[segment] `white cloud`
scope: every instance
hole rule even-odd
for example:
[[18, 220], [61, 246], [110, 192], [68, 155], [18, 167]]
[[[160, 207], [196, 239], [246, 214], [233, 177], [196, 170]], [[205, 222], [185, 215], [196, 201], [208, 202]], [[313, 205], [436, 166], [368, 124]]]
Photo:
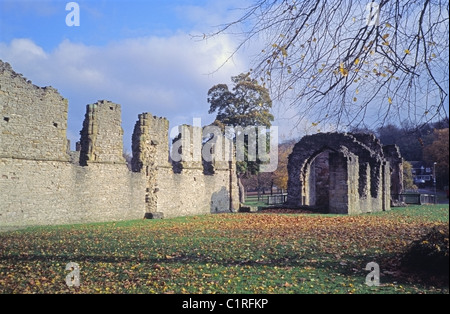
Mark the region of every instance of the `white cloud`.
[[[19, 72], [39, 86], [51, 85], [59, 90], [62, 96], [69, 99], [69, 134], [78, 134], [84, 115], [85, 105], [103, 98], [122, 104], [123, 125], [125, 132], [124, 142], [129, 145], [134, 122], [140, 112], [150, 112], [156, 115], [167, 117], [173, 123], [187, 123], [191, 121], [172, 121], [184, 117], [192, 117], [194, 113], [204, 113], [205, 118], [209, 107], [206, 100], [208, 89], [218, 83], [229, 82], [230, 77], [248, 69], [245, 63], [240, 57], [234, 58], [234, 62], [227, 63], [221, 70], [213, 75], [207, 75], [217, 69], [226, 59], [234, 47], [232, 40], [224, 35], [211, 40], [198, 42], [185, 33], [178, 33], [169, 37], [156, 37], [134, 38], [111, 43], [105, 46], [88, 46], [66, 40], [60, 43], [54, 51], [47, 52], [30, 39], [16, 39], [8, 43], [0, 43], [0, 59], [10, 63], [15, 71]], [[71, 138], [72, 142], [78, 138]]]

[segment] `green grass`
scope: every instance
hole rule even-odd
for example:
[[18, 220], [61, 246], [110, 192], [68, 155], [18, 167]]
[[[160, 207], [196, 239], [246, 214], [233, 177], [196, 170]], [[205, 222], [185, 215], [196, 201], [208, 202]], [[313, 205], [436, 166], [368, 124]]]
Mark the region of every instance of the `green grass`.
[[407, 207], [399, 208], [395, 208], [391, 211], [374, 213], [371, 215], [382, 217], [389, 217], [393, 219], [397, 219], [397, 218], [410, 221], [421, 221], [449, 223], [449, 209], [448, 205], [437, 205], [411, 205]]
[[[441, 281], [425, 282], [415, 274], [400, 271], [398, 260], [412, 242], [436, 226], [448, 228], [449, 214], [448, 205], [401, 207], [388, 212], [354, 216], [288, 214], [223, 214], [160, 220], [147, 220], [48, 227], [35, 227], [17, 231], [0, 233], [0, 293], [448, 293], [448, 284], [434, 284]], [[381, 271], [381, 287], [369, 287], [364, 283], [368, 272], [364, 269], [366, 264], [373, 261], [379, 263]], [[64, 281], [69, 272], [64, 269], [68, 262], [79, 263], [81, 284], [80, 288], [68, 288]]]

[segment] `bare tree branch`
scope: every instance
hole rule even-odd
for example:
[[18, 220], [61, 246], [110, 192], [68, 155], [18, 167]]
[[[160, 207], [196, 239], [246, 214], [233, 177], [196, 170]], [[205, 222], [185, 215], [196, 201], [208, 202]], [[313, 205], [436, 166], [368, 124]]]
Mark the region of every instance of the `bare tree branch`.
[[[436, 118], [448, 118], [449, 3], [441, 0], [379, 0], [378, 5], [373, 1], [363, 2], [348, 0], [323, 1], [319, 0], [300, 1], [296, 0], [258, 0], [247, 8], [240, 19], [222, 26], [214, 33], [205, 35], [205, 39], [223, 34], [243, 37], [227, 61], [244, 49], [259, 49], [253, 60], [252, 76], [270, 89], [274, 99], [282, 100], [287, 107], [296, 108], [298, 118], [310, 121], [314, 124], [331, 123], [338, 128], [363, 124], [368, 117], [379, 124], [398, 122], [408, 119], [409, 123], [420, 125]], [[379, 23], [367, 23], [367, 14], [374, 15], [379, 8]]]

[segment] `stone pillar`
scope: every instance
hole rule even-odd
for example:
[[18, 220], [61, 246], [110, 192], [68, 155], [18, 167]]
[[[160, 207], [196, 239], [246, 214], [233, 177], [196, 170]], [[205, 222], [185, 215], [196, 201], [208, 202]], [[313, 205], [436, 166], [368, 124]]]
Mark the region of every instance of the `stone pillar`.
[[305, 187], [305, 194], [306, 198], [305, 201], [305, 205], [309, 206], [313, 206], [316, 205], [316, 161], [315, 159], [310, 163], [308, 164], [307, 169], [305, 174], [306, 178], [307, 185]]
[[383, 178], [383, 190], [382, 194], [383, 198], [382, 209], [383, 211], [387, 211], [391, 209], [390, 205], [391, 203], [391, 178], [390, 163], [387, 161], [383, 163], [383, 174], [382, 172]]
[[371, 201], [372, 207], [371, 212], [378, 212], [383, 210], [383, 195], [382, 197], [383, 189], [383, 163], [382, 159], [370, 164], [371, 174]]
[[371, 170], [369, 162], [359, 162], [359, 188], [358, 195], [359, 193], [360, 210], [363, 212], [372, 212], [372, 201], [370, 189], [371, 189]]
[[80, 165], [86, 166], [90, 163], [126, 163], [123, 154], [123, 130], [121, 126], [121, 110], [120, 105], [107, 101], [103, 100], [89, 106], [88, 104], [82, 130], [80, 133], [81, 137], [80, 143], [81, 147], [80, 154]]
[[355, 214], [359, 213], [358, 181], [358, 177], [359, 169], [357, 156], [348, 152], [343, 153], [341, 152], [330, 153], [329, 163], [330, 181], [330, 205], [329, 207], [330, 213], [341, 214]]
[[174, 171], [177, 173], [181, 173], [185, 169], [196, 169], [203, 170], [202, 157], [202, 128], [186, 125], [180, 125], [179, 128], [179, 133], [178, 137], [174, 140], [172, 148], [172, 158], [174, 158]]
[[390, 166], [391, 170], [391, 188], [390, 186], [391, 200], [392, 204], [397, 204], [401, 203], [399, 196], [403, 191], [404, 188], [403, 183], [403, 159], [401, 156], [399, 149], [396, 145], [388, 145], [383, 147], [384, 156], [387, 161], [389, 161]]
[[132, 143], [133, 156], [132, 161], [132, 170], [135, 172], [140, 172], [144, 174], [146, 178], [146, 207], [147, 217], [163, 217], [162, 213], [157, 213], [158, 195], [160, 191], [158, 187], [157, 176], [157, 172], [159, 168], [170, 167], [168, 152], [168, 133], [169, 123], [167, 119], [155, 117], [148, 113], [139, 114], [139, 119], [136, 123], [133, 134]]
[[288, 158], [289, 159], [288, 164], [288, 191], [287, 189], [288, 194], [287, 201], [288, 205], [293, 206], [300, 206], [303, 204], [302, 201], [303, 182], [301, 176], [301, 168], [299, 164], [303, 161], [297, 157], [297, 155], [292, 153]]

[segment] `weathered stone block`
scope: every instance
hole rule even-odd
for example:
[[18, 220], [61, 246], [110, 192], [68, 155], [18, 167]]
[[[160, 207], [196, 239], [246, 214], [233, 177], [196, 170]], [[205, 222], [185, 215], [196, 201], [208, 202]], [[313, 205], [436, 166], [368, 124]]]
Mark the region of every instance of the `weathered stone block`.
[[156, 212], [152, 213], [145, 213], [144, 219], [164, 219], [164, 213], [160, 212]]
[[254, 213], [259, 211], [257, 210], [259, 210], [257, 206], [241, 206], [239, 210], [239, 212], [244, 213]]

